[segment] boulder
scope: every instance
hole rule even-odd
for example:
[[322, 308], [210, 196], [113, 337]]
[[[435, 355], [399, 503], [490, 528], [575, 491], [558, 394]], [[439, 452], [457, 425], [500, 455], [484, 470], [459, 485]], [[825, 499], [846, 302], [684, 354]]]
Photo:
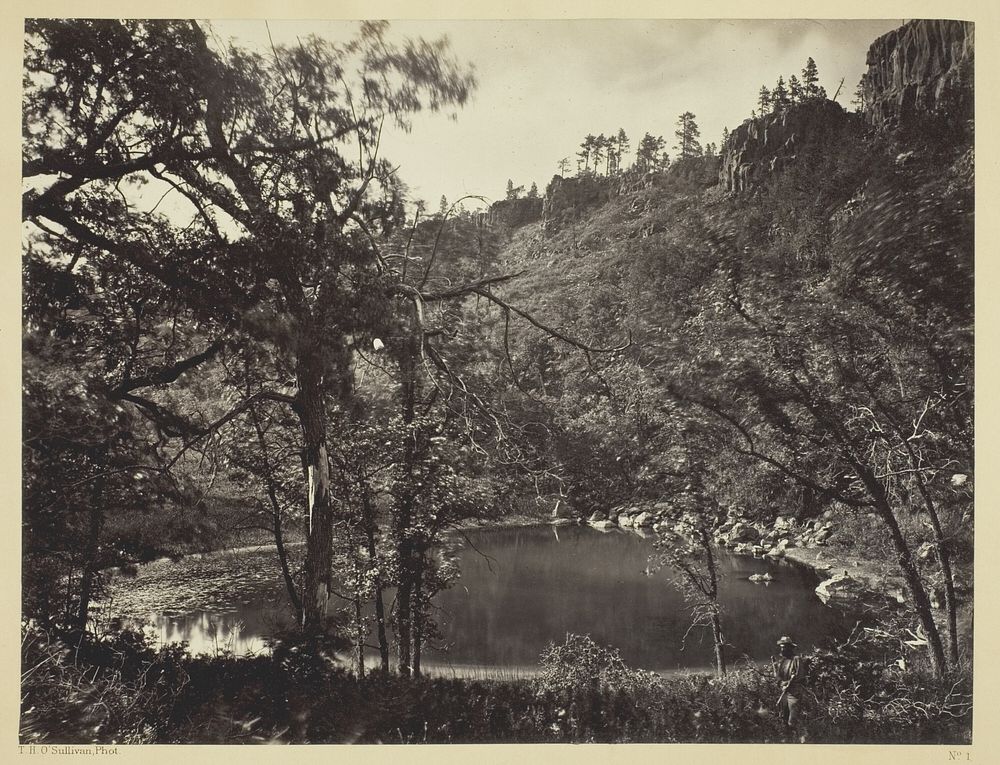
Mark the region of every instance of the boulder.
[[777, 546], [769, 550], [765, 553], [765, 557], [768, 557], [774, 559], [779, 559], [784, 557], [785, 553], [783, 547]]
[[590, 524], [593, 527], [600, 530], [609, 530], [616, 527], [615, 523], [609, 520], [599, 520], [597, 521], [591, 521]]
[[753, 555], [754, 545], [746, 542], [739, 542], [733, 547], [733, 551], [735, 554], [746, 555]]
[[599, 511], [594, 511], [591, 515], [588, 520], [589, 523], [597, 523], [595, 522], [606, 520], [607, 516], [603, 513]]
[[795, 525], [794, 517], [789, 516], [777, 516], [773, 524], [773, 528], [774, 532], [789, 532]]
[[642, 512], [634, 519], [634, 525], [637, 527], [651, 527], [655, 520], [655, 516], [649, 512]]
[[851, 607], [859, 607], [864, 605], [864, 599], [867, 594], [862, 584], [845, 573], [836, 575], [820, 583], [815, 589], [816, 594], [823, 603], [830, 606]]
[[550, 521], [551, 526], [560, 526], [577, 525], [578, 521], [576, 519], [568, 518], [555, 518]]
[[754, 545], [752, 548], [752, 554], [758, 557], [763, 555], [765, 551], [764, 547], [760, 545]]
[[739, 522], [733, 526], [729, 536], [733, 541], [740, 542], [756, 542], [760, 537], [760, 533], [756, 528], [743, 522]]
[[841, 574], [837, 574], [821, 582], [815, 589], [816, 594], [823, 603], [830, 606], [852, 610], [893, 607], [897, 605], [895, 600], [884, 594], [869, 590], [864, 583], [853, 578], [846, 571]]

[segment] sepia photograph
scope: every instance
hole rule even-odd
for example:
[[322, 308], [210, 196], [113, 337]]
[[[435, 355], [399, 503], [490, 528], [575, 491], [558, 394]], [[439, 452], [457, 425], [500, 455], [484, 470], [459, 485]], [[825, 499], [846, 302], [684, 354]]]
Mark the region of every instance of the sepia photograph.
[[21, 39], [20, 751], [101, 754], [123, 744], [902, 744], [968, 747], [973, 741], [975, 402], [975, 21], [943, 18], [771, 19], [293, 19], [25, 17]]

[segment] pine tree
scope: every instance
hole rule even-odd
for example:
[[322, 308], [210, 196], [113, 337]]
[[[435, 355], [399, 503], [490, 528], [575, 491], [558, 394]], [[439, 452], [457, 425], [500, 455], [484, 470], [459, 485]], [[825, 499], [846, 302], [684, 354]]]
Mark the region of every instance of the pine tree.
[[678, 142], [675, 146], [678, 151], [680, 160], [702, 155], [702, 148], [697, 139], [700, 137], [700, 131], [695, 120], [695, 115], [688, 111], [678, 117], [678, 129], [674, 132]]
[[527, 194], [527, 198], [533, 199], [537, 199], [539, 196], [539, 192], [536, 183], [533, 181]]
[[637, 150], [636, 166], [643, 171], [651, 171], [656, 169], [659, 165], [659, 155], [665, 145], [665, 140], [661, 137], [655, 137], [647, 132], [641, 141]]
[[789, 95], [783, 77], [779, 76], [778, 80], [772, 92], [773, 105], [776, 110], [784, 109], [790, 104]]
[[765, 114], [771, 109], [772, 103], [772, 95], [766, 86], [762, 85], [758, 95], [758, 104], [761, 114]]
[[864, 91], [864, 77], [862, 76], [858, 83], [852, 102], [851, 102], [855, 107], [855, 112], [863, 112], [866, 106]]
[[724, 126], [722, 136], [721, 146], [724, 148], [728, 142], [730, 136], [730, 132], [727, 126]]
[[506, 192], [506, 200], [516, 199], [516, 195], [515, 188], [511, 179], [508, 179], [507, 183]]
[[449, 209], [449, 204], [447, 199], [445, 195], [442, 195], [439, 202], [439, 206], [438, 215], [442, 217], [446, 215]]
[[805, 99], [809, 99], [825, 97], [825, 91], [821, 97], [820, 90], [818, 83], [818, 70], [815, 62], [813, 58], [809, 56], [805, 67], [802, 71], [802, 81], [803, 95]]
[[602, 132], [594, 139], [592, 147], [591, 156], [593, 160], [593, 168], [595, 173], [599, 173], [600, 167], [600, 163], [605, 159], [605, 151], [607, 147], [607, 140]]
[[790, 76], [788, 84], [789, 86], [789, 97], [792, 104], [800, 103], [803, 99], [803, 89], [801, 84], [797, 77], [794, 74]]
[[589, 163], [593, 152], [596, 139], [593, 134], [588, 134], [581, 144], [581, 150], [579, 151], [577, 156], [582, 160], [584, 166], [583, 168], [584, 172], [588, 171], [590, 167]]
[[624, 128], [620, 128], [616, 137], [616, 169], [620, 170], [622, 157], [626, 156], [630, 148], [630, 142]]
[[560, 175], [564, 176], [568, 173], [570, 165], [569, 157], [565, 157], [557, 163], [558, 170], [559, 168]]

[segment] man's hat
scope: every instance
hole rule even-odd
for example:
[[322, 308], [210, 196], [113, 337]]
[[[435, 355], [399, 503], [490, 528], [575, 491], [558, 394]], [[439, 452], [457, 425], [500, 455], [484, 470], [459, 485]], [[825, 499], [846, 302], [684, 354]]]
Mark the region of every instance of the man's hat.
[[783, 636], [777, 641], [777, 645], [781, 646], [784, 645], [791, 645], [797, 647], [797, 644], [793, 642], [789, 636]]

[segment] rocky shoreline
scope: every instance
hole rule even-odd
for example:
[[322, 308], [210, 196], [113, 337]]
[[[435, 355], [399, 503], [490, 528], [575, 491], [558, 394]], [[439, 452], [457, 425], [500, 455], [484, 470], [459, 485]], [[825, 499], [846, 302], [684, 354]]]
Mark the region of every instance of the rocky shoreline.
[[[751, 556], [808, 567], [823, 579], [816, 588], [816, 594], [825, 605], [846, 610], [897, 608], [905, 603], [903, 581], [888, 561], [863, 560], [851, 555], [850, 551], [828, 546], [835, 529], [835, 514], [829, 510], [817, 518], [800, 522], [790, 515], [780, 515], [769, 523], [763, 523], [732, 510], [714, 532], [714, 542], [736, 554]], [[677, 533], [678, 522], [668, 502], [617, 505], [607, 513], [595, 512], [589, 518], [561, 517], [549, 520], [555, 526], [582, 523], [602, 531], [625, 530], [651, 536], [658, 533]]]

